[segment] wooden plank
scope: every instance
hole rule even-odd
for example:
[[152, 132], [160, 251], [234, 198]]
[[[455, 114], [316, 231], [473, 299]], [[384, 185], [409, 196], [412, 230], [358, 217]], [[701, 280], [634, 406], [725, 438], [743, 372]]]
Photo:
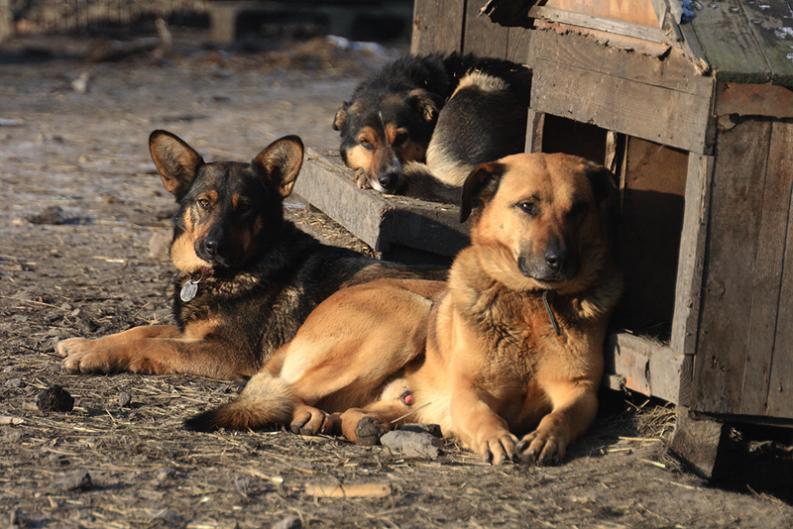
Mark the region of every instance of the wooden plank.
[[531, 67], [529, 60], [529, 50], [531, 38], [534, 32], [532, 30], [522, 27], [509, 27], [508, 32], [506, 59], [521, 64], [525, 64]]
[[793, 16], [793, 9], [787, 0], [764, 0], [760, 3], [750, 2], [740, 2], [740, 6], [744, 10], [748, 23], [770, 68], [772, 82], [789, 86], [793, 86], [793, 47], [793, 24], [791, 20]]
[[657, 43], [666, 43], [666, 33], [657, 27], [648, 27], [609, 18], [604, 18], [543, 6], [534, 6], [529, 11], [529, 17], [538, 18], [553, 22], [567, 24], [602, 31], [613, 34], [636, 38]]
[[[754, 214], [759, 217], [757, 248], [751, 278], [751, 311], [749, 315], [748, 337], [746, 346], [740, 405], [736, 412], [751, 415], [763, 415], [766, 411], [766, 399], [769, 394], [769, 383], [772, 360], [777, 357], [793, 361], [793, 349], [774, 343], [780, 324], [790, 327], [778, 314], [779, 305], [786, 306], [786, 301], [779, 300], [784, 262], [785, 246], [790, 210], [790, 199], [793, 188], [792, 168], [793, 160], [793, 125], [774, 122], [771, 132], [771, 141], [764, 187], [755, 191], [762, 196], [761, 209]], [[793, 417], [793, 402], [788, 397], [786, 405], [788, 416]], [[793, 390], [787, 396], [793, 396]]]
[[673, 351], [683, 355], [679, 402], [688, 405], [690, 394], [690, 385], [693, 374], [693, 360], [696, 353], [696, 343], [699, 320], [702, 282], [705, 260], [705, 248], [710, 200], [710, 186], [714, 163], [713, 156], [689, 154], [684, 203], [684, 213], [678, 258], [674, 308], [670, 344]]
[[707, 9], [698, 10], [695, 16], [689, 24], [693, 29], [708, 61], [720, 81], [732, 81], [757, 83], [769, 81], [771, 77], [771, 69], [765, 56], [760, 49], [750, 27], [751, 23], [746, 18], [742, 10], [740, 0], [723, 0], [719, 2], [711, 2]]
[[[717, 96], [715, 106], [716, 115], [763, 116], [781, 118], [793, 118], [793, 90], [779, 85], [763, 84], [719, 83], [717, 90]], [[793, 54], [793, 46], [790, 50]]]
[[616, 322], [638, 334], [650, 334], [665, 340], [669, 338], [675, 303], [676, 272], [683, 218], [688, 156], [686, 152], [636, 138], [628, 138], [626, 149], [621, 219], [618, 233], [619, 263], [623, 273], [626, 287], [614, 317]]
[[708, 131], [710, 123], [710, 97], [700, 96], [610, 76], [537, 58], [534, 68], [531, 107], [538, 111], [596, 125], [600, 127], [698, 153], [707, 153], [710, 149]]
[[503, 59], [507, 58], [508, 38], [509, 28], [491, 22], [489, 18], [484, 16], [479, 16], [481, 4], [480, 0], [467, 0], [466, 5], [466, 10], [464, 22], [465, 28], [463, 39], [463, 52], [476, 54], [480, 56]]
[[604, 384], [611, 389], [620, 390], [626, 389], [672, 402], [676, 404], [679, 391], [681, 356], [675, 353], [668, 347], [656, 340], [623, 332], [610, 335], [607, 340], [605, 349], [606, 361]]
[[543, 140], [542, 142], [543, 135], [544, 113], [539, 113], [530, 108], [528, 111], [526, 140], [525, 148], [525, 152], [542, 152]]
[[325, 213], [378, 252], [388, 252], [393, 244], [441, 256], [453, 256], [468, 243], [468, 224], [459, 224], [457, 207], [432, 203], [406, 197], [386, 196], [372, 190], [358, 190], [353, 181], [351, 171], [343, 165], [339, 159], [326, 157], [309, 148], [301, 174], [295, 185], [294, 192]]
[[[773, 360], [772, 358], [770, 381], [767, 394], [766, 416], [793, 418], [793, 218], [793, 208], [789, 208], [788, 213], [783, 270], [781, 280], [778, 311], [777, 316]], [[771, 149], [769, 153], [769, 174], [786, 183], [790, 190], [793, 179], [793, 123], [784, 123], [778, 122], [773, 124]], [[790, 204], [791, 195], [789, 190], [788, 199]]]
[[441, 0], [415, 0], [411, 44], [411, 54], [424, 54], [436, 52], [449, 53], [461, 50], [463, 45], [463, 32], [465, 17], [465, 2], [452, 2]]
[[539, 59], [596, 72], [618, 78], [666, 88], [709, 98], [713, 91], [713, 80], [701, 76], [687, 58], [677, 49], [672, 49], [665, 57], [657, 59], [597, 42], [594, 38], [573, 34], [563, 34], [550, 30], [535, 31], [530, 44], [531, 53], [535, 60]]
[[612, 0], [605, 2], [594, 2], [590, 0], [549, 0], [546, 5], [557, 9], [589, 15], [594, 17], [609, 18], [635, 24], [651, 27], [659, 28], [660, 24], [653, 0]]
[[[695, 361], [695, 378], [692, 385], [691, 408], [703, 412], [732, 413], [739, 409], [746, 352], [749, 346], [749, 323], [753, 301], [753, 270], [758, 244], [760, 228], [759, 215], [763, 205], [763, 192], [771, 127], [770, 122], [750, 120], [740, 123], [730, 130], [720, 132], [713, 177], [708, 236], [706, 246], [707, 261], [701, 303], [701, 313]], [[758, 299], [756, 303], [769, 303], [768, 299]]]

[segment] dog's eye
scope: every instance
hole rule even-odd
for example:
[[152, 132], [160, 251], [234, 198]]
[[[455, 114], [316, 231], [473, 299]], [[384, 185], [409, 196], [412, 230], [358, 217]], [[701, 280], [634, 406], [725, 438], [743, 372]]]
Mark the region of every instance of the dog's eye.
[[519, 209], [530, 216], [535, 217], [537, 216], [539, 212], [538, 207], [536, 203], [532, 201], [524, 201], [517, 204], [516, 205]]
[[207, 210], [210, 208], [211, 204], [209, 200], [205, 198], [201, 198], [197, 200], [197, 203], [201, 209]]
[[408, 138], [408, 134], [405, 132], [400, 132], [395, 135], [395, 136], [393, 140], [392, 145], [396, 146], [400, 146], [406, 142]]
[[580, 216], [587, 211], [588, 205], [586, 202], [578, 202], [573, 205], [571, 209], [567, 213], [567, 217], [571, 219], [576, 218]]
[[368, 150], [373, 150], [373, 144], [369, 142], [369, 141], [365, 139], [361, 139], [359, 142], [361, 146]]

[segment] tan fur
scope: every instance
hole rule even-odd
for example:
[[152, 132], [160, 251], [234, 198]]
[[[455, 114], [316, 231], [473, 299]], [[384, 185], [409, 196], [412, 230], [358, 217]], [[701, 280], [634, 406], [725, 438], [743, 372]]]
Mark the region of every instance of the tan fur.
[[[606, 223], [588, 178], [593, 165], [570, 155], [521, 154], [499, 160], [505, 170], [495, 195], [487, 200], [472, 229], [472, 244], [456, 257], [445, 289], [433, 282], [385, 280], [343, 289], [323, 302], [265, 370], [279, 374], [290, 386], [292, 398], [318, 411], [338, 412], [338, 427], [348, 440], [369, 443], [396, 421], [439, 423], [445, 435], [456, 438], [494, 464], [517, 457], [547, 463], [563, 458], [568, 445], [588, 428], [597, 410], [597, 390], [603, 370], [602, 350], [608, 319], [621, 290], [620, 277], [609, 260]], [[581, 264], [575, 276], [551, 283], [525, 277], [516, 261], [530, 247], [543, 252], [543, 241], [560, 232], [580, 252]], [[551, 291], [550, 304], [561, 335], [555, 333], [541, 299], [545, 291]], [[540, 213], [531, 217], [515, 206], [526, 199], [537, 200]], [[409, 387], [416, 401], [409, 408], [395, 396], [399, 387]], [[572, 205], [584, 202], [586, 207], [578, 218], [570, 218]]]
[[498, 92], [507, 90], [509, 86], [505, 80], [501, 78], [489, 75], [478, 70], [473, 70], [464, 75], [460, 80], [451, 97], [453, 98], [460, 90], [469, 87], [476, 87], [486, 92]]

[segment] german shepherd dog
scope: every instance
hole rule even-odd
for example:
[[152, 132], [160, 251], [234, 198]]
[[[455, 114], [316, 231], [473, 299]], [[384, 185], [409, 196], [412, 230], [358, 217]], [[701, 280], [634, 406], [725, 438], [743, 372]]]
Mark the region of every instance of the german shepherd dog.
[[[298, 327], [316, 305], [341, 287], [386, 276], [418, 277], [423, 271], [411, 272], [406, 267], [380, 262], [346, 249], [323, 245], [283, 217], [283, 201], [291, 192], [303, 162], [304, 147], [298, 136], [284, 136], [261, 151], [250, 163], [230, 162], [205, 163], [200, 155], [184, 141], [167, 131], [155, 130], [149, 137], [150, 152], [165, 189], [175, 196], [180, 208], [173, 220], [174, 231], [169, 255], [178, 272], [173, 295], [173, 313], [177, 325], [142, 326], [98, 339], [71, 338], [58, 343], [56, 348], [69, 372], [102, 373], [126, 371], [155, 374], [180, 373], [227, 379], [253, 375], [280, 345], [292, 338]], [[433, 272], [438, 278], [446, 274], [438, 270]]]
[[314, 309], [293, 340], [280, 349], [244, 389], [239, 399], [191, 419], [187, 424], [194, 429], [230, 428], [245, 429], [272, 423], [288, 423], [301, 433], [338, 432], [353, 442], [373, 443], [392, 425], [406, 420], [440, 424], [444, 435], [457, 438], [493, 465], [518, 458], [545, 464], [562, 460], [568, 445], [588, 428], [597, 413], [597, 391], [603, 371], [603, 347], [608, 320], [621, 292], [621, 278], [611, 260], [608, 207], [615, 190], [610, 171], [580, 158], [563, 154], [519, 154], [476, 167], [463, 185], [461, 217], [464, 221], [478, 201], [483, 205], [473, 223], [470, 246], [457, 254], [447, 282], [385, 279], [340, 290]]
[[[531, 73], [520, 65], [506, 61], [453, 53], [445, 57], [438, 54], [398, 59], [358, 86], [349, 101], [345, 101], [334, 116], [333, 128], [341, 134], [340, 154], [345, 163], [355, 171], [357, 186], [388, 193], [402, 192], [415, 195], [449, 199], [476, 164], [493, 160], [523, 150]], [[409, 162], [426, 162], [428, 167], [414, 166]]]

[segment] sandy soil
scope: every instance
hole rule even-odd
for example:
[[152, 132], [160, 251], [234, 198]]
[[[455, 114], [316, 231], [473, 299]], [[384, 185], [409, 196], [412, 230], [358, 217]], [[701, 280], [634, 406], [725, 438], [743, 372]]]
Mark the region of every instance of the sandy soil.
[[[172, 271], [149, 241], [167, 232], [167, 219], [173, 207], [148, 158], [145, 139], [152, 128], [167, 128], [183, 136], [209, 158], [248, 159], [278, 134], [299, 133], [312, 148], [334, 150], [336, 140], [330, 124], [334, 109], [374, 61], [357, 55], [298, 62], [259, 55], [240, 57], [202, 52], [162, 62], [143, 57], [115, 63], [87, 64], [74, 59], [0, 64], [0, 119], [0, 142], [0, 475], [0, 527], [95, 528], [136, 527], [242, 528], [251, 527], [427, 527], [772, 528], [793, 527], [793, 508], [768, 495], [714, 490], [683, 470], [665, 453], [664, 440], [669, 435], [670, 411], [650, 405], [641, 410], [613, 394], [591, 433], [575, 447], [569, 461], [555, 469], [520, 466], [489, 467], [449, 443], [438, 460], [403, 460], [380, 447], [360, 448], [335, 439], [303, 437], [281, 432], [195, 434], [182, 430], [181, 421], [196, 411], [229, 399], [237, 384], [183, 377], [77, 376], [64, 373], [51, 347], [56, 340], [74, 335], [97, 336], [141, 324], [169, 320], [167, 291]], [[364, 250], [363, 245], [321, 215], [293, 201], [287, 212], [298, 224], [332, 242]], [[62, 384], [76, 399], [72, 413], [42, 412], [36, 408], [36, 393], [52, 384]], [[327, 483], [347, 486], [375, 484], [380, 497], [316, 498], [306, 486]], [[88, 91], [80, 94], [70, 85], [82, 72], [89, 72]]]

